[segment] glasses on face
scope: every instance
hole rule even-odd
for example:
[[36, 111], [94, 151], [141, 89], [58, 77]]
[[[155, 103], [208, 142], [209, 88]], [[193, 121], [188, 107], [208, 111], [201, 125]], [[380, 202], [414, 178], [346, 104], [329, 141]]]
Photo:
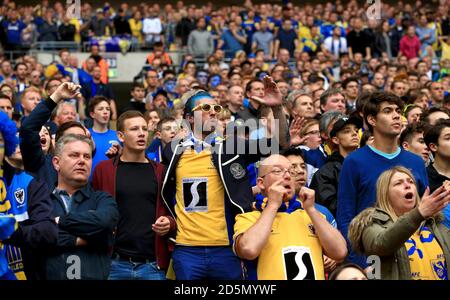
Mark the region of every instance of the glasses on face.
[[306, 132], [306, 135], [320, 135], [320, 131], [318, 130], [314, 130], [312, 131]]
[[166, 127], [162, 127], [162, 131], [178, 131], [179, 129], [179, 127], [177, 126], [164, 126]]
[[292, 164], [290, 168], [291, 173], [292, 171], [291, 175], [300, 173], [307, 168], [303, 165], [299, 164]]
[[193, 108], [192, 111], [195, 111], [200, 109], [204, 112], [209, 112], [212, 110], [214, 110], [215, 113], [221, 113], [223, 109], [224, 108], [220, 105], [214, 104], [216, 105], [214, 105], [203, 103], [204, 104], [200, 104]]
[[270, 174], [272, 174], [278, 177], [283, 176], [287, 173], [288, 173], [292, 176], [298, 175], [297, 174], [297, 172], [292, 167], [288, 168], [282, 168], [274, 167], [273, 170], [262, 176], [259, 177], [263, 178]]

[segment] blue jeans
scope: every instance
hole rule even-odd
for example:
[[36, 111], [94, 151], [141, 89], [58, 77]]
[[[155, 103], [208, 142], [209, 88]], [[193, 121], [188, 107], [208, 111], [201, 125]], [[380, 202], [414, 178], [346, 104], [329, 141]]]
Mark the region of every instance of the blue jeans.
[[230, 247], [222, 247], [182, 246], [176, 246], [172, 256], [173, 263], [173, 267], [177, 280], [197, 280], [201, 279], [224, 280], [239, 280], [243, 279], [243, 274], [240, 259], [235, 255]]
[[116, 259], [112, 259], [111, 269], [110, 271], [109, 280], [165, 280], [166, 278], [164, 271], [158, 269], [156, 262], [140, 263], [127, 261], [119, 258], [114, 258]]

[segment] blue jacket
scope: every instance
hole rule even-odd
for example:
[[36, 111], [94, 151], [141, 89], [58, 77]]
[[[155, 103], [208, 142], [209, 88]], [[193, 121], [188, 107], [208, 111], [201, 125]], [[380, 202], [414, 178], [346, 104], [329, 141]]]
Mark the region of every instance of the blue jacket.
[[6, 200], [9, 202], [7, 214], [12, 215], [18, 223], [17, 228], [9, 238], [5, 240], [7, 256], [9, 265], [13, 267], [15, 273], [25, 272], [27, 279], [42, 279], [44, 266], [42, 258], [43, 253], [52, 245], [56, 243], [57, 235], [57, 227], [52, 214], [52, 206], [50, 201], [48, 188], [45, 184], [37, 180], [31, 175], [24, 171], [16, 173], [8, 189]]
[[49, 190], [52, 192], [57, 181], [57, 174], [52, 163], [52, 155], [49, 154], [45, 155], [42, 150], [40, 140], [39, 132], [49, 119], [53, 110], [56, 106], [56, 103], [49, 98], [40, 102], [28, 117], [24, 120], [20, 129], [20, 147], [23, 159], [25, 170], [34, 174], [36, 178], [46, 183]]
[[162, 152], [162, 146], [161, 141], [159, 138], [155, 138], [146, 150], [146, 154], [148, 158], [156, 162], [161, 163]]
[[[69, 268], [74, 264], [73, 258], [79, 259], [80, 269], [80, 279], [106, 280], [109, 275], [110, 266], [111, 262], [109, 253], [113, 243], [113, 238], [112, 233], [119, 219], [119, 213], [116, 203], [111, 196], [104, 192], [100, 191], [96, 191], [88, 184], [74, 193], [72, 196], [70, 212], [67, 212], [63, 201], [55, 191], [51, 194], [50, 198], [53, 206], [53, 214], [60, 217], [58, 225], [58, 237], [56, 245], [47, 252], [46, 261], [46, 279], [51, 280], [67, 280], [70, 272]], [[80, 247], [76, 246], [77, 237], [81, 238], [87, 242], [87, 246]]]

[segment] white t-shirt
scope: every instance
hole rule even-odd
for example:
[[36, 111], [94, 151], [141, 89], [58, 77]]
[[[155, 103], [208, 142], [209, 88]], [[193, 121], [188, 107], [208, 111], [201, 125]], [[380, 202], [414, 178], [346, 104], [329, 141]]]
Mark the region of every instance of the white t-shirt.
[[348, 52], [347, 45], [347, 40], [341, 36], [338, 41], [337, 39], [333, 39], [333, 37], [329, 37], [325, 39], [323, 43], [324, 43], [325, 48], [337, 57], [339, 57], [341, 52], [342, 53]]

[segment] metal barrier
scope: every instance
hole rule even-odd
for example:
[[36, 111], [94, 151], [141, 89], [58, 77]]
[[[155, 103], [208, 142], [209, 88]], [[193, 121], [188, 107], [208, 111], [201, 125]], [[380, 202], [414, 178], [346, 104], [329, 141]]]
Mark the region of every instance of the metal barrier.
[[38, 41], [40, 42], [36, 42], [33, 46], [32, 49], [42, 51], [52, 51], [64, 49], [68, 49], [74, 51], [81, 51], [82, 47], [81, 43], [74, 42], [60, 41]]

